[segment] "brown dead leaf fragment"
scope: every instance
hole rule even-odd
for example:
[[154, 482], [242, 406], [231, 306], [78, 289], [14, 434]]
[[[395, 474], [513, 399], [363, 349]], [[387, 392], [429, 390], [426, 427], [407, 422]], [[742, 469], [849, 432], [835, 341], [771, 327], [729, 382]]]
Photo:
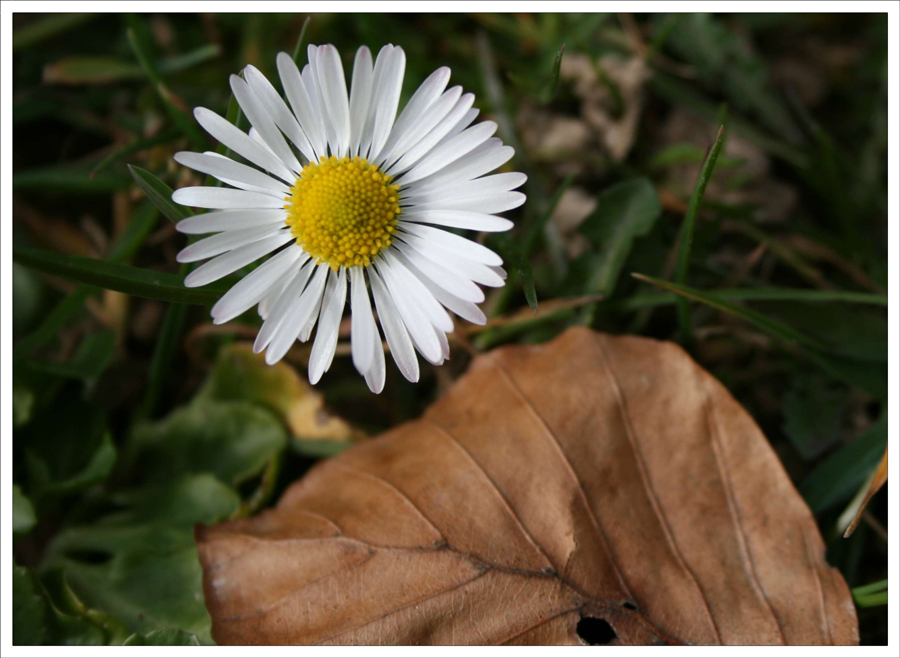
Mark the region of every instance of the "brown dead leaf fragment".
[[234, 644], [579, 644], [578, 626], [583, 617], [606, 620], [615, 634], [615, 644], [851, 644], [859, 642], [855, 609], [844, 579], [824, 562], [824, 546], [814, 520], [755, 423], [723, 387], [675, 345], [636, 337], [611, 337], [578, 327], [545, 345], [502, 348], [476, 359], [468, 373], [418, 421], [403, 425], [317, 466], [286, 492], [277, 507], [254, 518], [196, 529], [214, 640]]

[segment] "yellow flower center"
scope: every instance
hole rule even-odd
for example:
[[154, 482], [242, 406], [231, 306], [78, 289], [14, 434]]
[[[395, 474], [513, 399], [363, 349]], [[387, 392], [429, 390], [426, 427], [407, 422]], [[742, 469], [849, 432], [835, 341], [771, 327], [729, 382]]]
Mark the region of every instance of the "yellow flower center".
[[375, 165], [362, 158], [338, 158], [333, 156], [307, 165], [292, 188], [285, 207], [288, 213], [287, 223], [300, 246], [320, 263], [326, 263], [335, 271], [342, 266], [368, 266], [377, 253], [390, 245], [399, 212], [399, 186], [391, 184], [392, 177], [386, 175]]

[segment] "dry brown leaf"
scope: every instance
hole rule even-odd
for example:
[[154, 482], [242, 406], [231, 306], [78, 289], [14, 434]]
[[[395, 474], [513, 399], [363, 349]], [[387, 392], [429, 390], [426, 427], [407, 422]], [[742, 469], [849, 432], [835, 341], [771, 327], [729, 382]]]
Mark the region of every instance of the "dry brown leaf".
[[607, 620], [616, 634], [615, 643], [857, 644], [858, 630], [852, 598], [840, 574], [824, 562], [824, 546], [814, 520], [757, 426], [725, 389], [675, 345], [636, 337], [611, 337], [577, 327], [547, 345], [507, 347], [475, 359], [469, 372], [418, 421], [403, 425], [317, 466], [287, 491], [276, 508], [253, 518], [196, 530], [214, 639], [220, 643], [325, 644], [578, 644], [578, 622], [585, 616]]

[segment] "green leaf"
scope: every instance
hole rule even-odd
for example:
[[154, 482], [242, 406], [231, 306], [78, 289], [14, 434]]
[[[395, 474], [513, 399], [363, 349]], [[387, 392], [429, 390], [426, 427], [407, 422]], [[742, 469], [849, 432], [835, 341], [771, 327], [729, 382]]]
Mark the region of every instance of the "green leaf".
[[90, 609], [114, 611], [130, 632], [144, 634], [154, 631], [176, 628], [197, 635], [201, 643], [210, 644], [210, 619], [203, 605], [202, 574], [193, 539], [193, 526], [197, 523], [216, 523], [234, 514], [240, 506], [240, 498], [235, 491], [208, 474], [171, 479], [165, 483], [145, 486], [120, 492], [111, 496], [110, 500], [119, 510], [99, 519], [93, 524], [66, 528], [59, 532], [47, 549], [43, 567], [47, 570], [63, 568], [72, 590]]
[[196, 635], [180, 630], [172, 629], [152, 631], [146, 634], [141, 634], [135, 633], [125, 640], [124, 646], [199, 646], [200, 644]]
[[882, 457], [887, 443], [887, 413], [883, 415], [857, 440], [834, 452], [814, 469], [803, 481], [799, 488], [812, 511], [817, 514], [851, 498], [877, 465]]
[[282, 424], [272, 413], [249, 402], [221, 402], [200, 399], [186, 407], [178, 409], [161, 421], [141, 424], [136, 427], [134, 435], [141, 471], [148, 480], [163, 481], [173, 473], [211, 473], [224, 482], [235, 486], [258, 474], [265, 466], [271, 456], [281, 451], [287, 445], [287, 434]]
[[60, 254], [37, 249], [13, 246], [14, 261], [45, 273], [148, 299], [189, 304], [212, 305], [228, 290], [227, 283], [220, 282], [199, 288], [185, 288], [182, 277], [178, 275], [139, 268], [96, 259]]
[[662, 212], [662, 207], [653, 185], [648, 178], [634, 178], [605, 189], [598, 197], [596, 210], [579, 226], [579, 232], [592, 241], [598, 251], [589, 255], [592, 272], [588, 285], [584, 288], [587, 292], [608, 295], [612, 293], [636, 238], [647, 235], [652, 229]]
[[79, 379], [87, 383], [95, 381], [105, 370], [113, 356], [115, 345], [115, 333], [107, 328], [97, 332], [87, 334], [83, 339], [71, 362], [64, 364], [45, 362], [29, 362], [29, 368], [67, 378]]
[[33, 450], [26, 451], [26, 463], [36, 498], [48, 495], [59, 495], [73, 493], [103, 481], [109, 476], [116, 462], [117, 452], [110, 435], [105, 433], [99, 446], [92, 455], [89, 462], [79, 471], [64, 479], [54, 478], [49, 467], [43, 457]]
[[172, 201], [173, 190], [162, 181], [151, 173], [139, 167], [132, 165], [127, 166], [135, 181], [155, 207], [174, 223], [191, 216], [194, 214], [191, 210]]
[[36, 523], [36, 518], [34, 510], [28, 498], [22, 493], [19, 485], [13, 485], [13, 531], [14, 535], [25, 535], [33, 528]]
[[[679, 238], [678, 259], [675, 280], [678, 284], [685, 285], [687, 280], [687, 272], [697, 215], [707, 185], [712, 176], [717, 159], [724, 143], [725, 127], [721, 126], [719, 130], [715, 141], [702, 167], [685, 215]], [[681, 327], [682, 335], [686, 340], [690, 340], [692, 333], [690, 324], [689, 307], [686, 299], [679, 299], [678, 304], [678, 314]]]
[[123, 635], [124, 628], [119, 620], [108, 614], [99, 611], [87, 609], [71, 590], [63, 572], [59, 570], [52, 570], [41, 575], [40, 581], [48, 613], [45, 619], [44, 644], [51, 645], [83, 646], [113, 643]]
[[39, 586], [34, 576], [27, 569], [14, 565], [12, 582], [13, 598], [12, 614], [13, 628], [13, 644], [21, 646], [33, 646], [42, 644], [44, 632], [44, 619], [46, 612], [46, 605], [40, 594]]
[[804, 460], [809, 461], [813, 460], [840, 440], [842, 433], [842, 421], [846, 405], [845, 401], [847, 393], [845, 388], [831, 385], [820, 376], [803, 376], [796, 374], [791, 387], [782, 400], [782, 408], [785, 420], [783, 427], [784, 432]]

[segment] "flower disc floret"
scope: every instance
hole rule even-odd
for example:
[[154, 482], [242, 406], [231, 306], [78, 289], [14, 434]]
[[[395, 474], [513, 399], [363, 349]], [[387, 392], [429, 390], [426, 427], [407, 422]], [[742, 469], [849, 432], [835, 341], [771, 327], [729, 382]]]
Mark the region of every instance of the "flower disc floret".
[[390, 246], [400, 211], [398, 186], [374, 164], [361, 157], [343, 158], [332, 156], [305, 166], [287, 198], [288, 223], [297, 242], [310, 256], [336, 270], [341, 267], [368, 266], [380, 251]]

